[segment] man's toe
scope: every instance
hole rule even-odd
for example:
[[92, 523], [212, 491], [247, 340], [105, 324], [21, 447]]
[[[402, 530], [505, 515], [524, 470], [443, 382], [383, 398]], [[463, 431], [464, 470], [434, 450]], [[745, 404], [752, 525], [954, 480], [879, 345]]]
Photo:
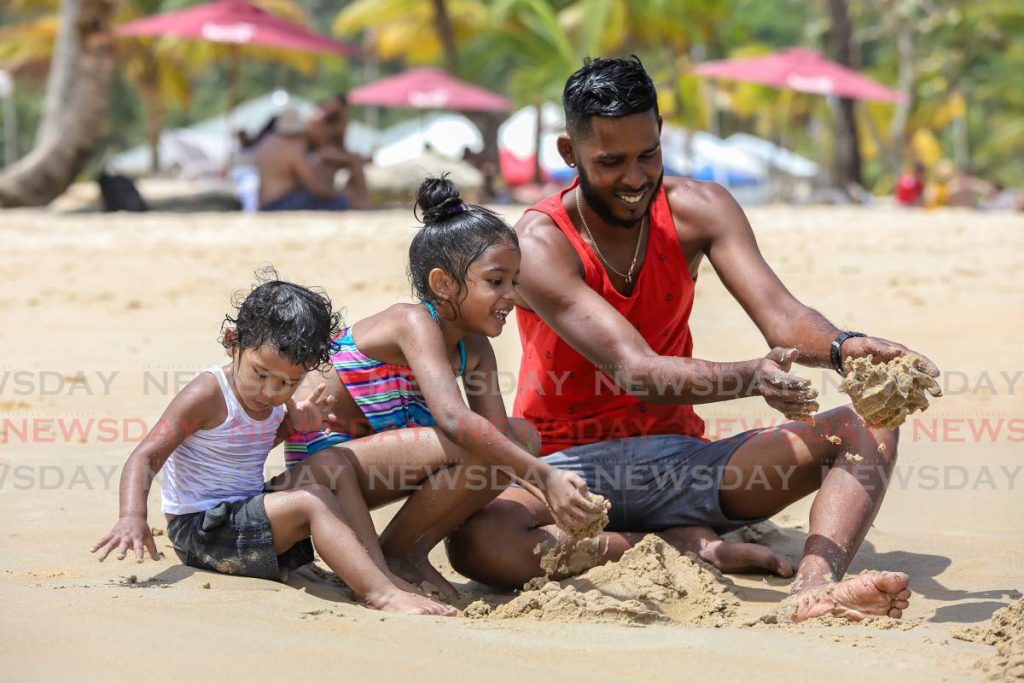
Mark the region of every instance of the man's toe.
[[872, 577], [875, 587], [883, 592], [898, 596], [906, 591], [909, 598], [909, 591], [906, 590], [909, 583], [909, 576], [901, 572], [882, 572]]

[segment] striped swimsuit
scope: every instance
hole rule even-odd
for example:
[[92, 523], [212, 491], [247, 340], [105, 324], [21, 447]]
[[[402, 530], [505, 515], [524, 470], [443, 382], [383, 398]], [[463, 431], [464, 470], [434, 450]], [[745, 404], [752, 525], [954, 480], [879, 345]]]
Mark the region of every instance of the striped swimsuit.
[[[349, 327], [333, 341], [331, 360], [340, 380], [366, 419], [374, 433], [412, 427], [433, 427], [436, 423], [421, 392], [414, 388], [414, 379], [411, 369], [401, 365], [385, 363], [367, 356], [358, 350]], [[295, 433], [285, 441], [285, 459], [287, 467], [292, 467], [324, 448], [355, 439], [351, 433], [318, 431], [307, 433]], [[462, 376], [466, 367], [466, 353], [464, 341], [460, 341], [458, 346], [460, 355], [460, 369], [457, 376]], [[422, 302], [437, 323], [437, 312], [429, 302]]]

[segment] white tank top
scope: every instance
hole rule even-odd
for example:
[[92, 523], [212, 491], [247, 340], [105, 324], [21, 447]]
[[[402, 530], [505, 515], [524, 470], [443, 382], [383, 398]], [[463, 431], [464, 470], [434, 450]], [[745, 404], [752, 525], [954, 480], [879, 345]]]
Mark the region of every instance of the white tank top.
[[261, 421], [255, 420], [246, 413], [233, 392], [221, 367], [215, 366], [207, 370], [218, 380], [227, 408], [227, 417], [223, 423], [212, 429], [196, 431], [187, 437], [169, 457], [162, 470], [162, 512], [176, 515], [205, 511], [221, 503], [245, 499], [261, 493], [264, 488], [264, 463], [275, 443], [278, 429], [285, 415], [283, 406], [275, 406], [268, 417]]

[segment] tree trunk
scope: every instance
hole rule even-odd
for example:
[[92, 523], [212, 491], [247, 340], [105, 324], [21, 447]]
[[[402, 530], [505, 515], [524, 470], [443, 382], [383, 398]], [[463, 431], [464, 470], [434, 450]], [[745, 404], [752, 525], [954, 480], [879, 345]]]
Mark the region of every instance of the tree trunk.
[[149, 146], [151, 155], [150, 166], [150, 174], [155, 175], [160, 173], [161, 168], [160, 145], [164, 115], [164, 106], [159, 93], [154, 91], [142, 91], [145, 109], [147, 142]]
[[[459, 60], [454, 28], [445, 0], [432, 0], [434, 11], [434, 27], [442, 46], [446, 68], [449, 73], [454, 76], [459, 76]], [[499, 168], [498, 132], [499, 122], [496, 116], [489, 112], [467, 112], [467, 116], [481, 131], [484, 145], [482, 153], [484, 163], [493, 164], [495, 168]]]
[[890, 130], [890, 135], [892, 142], [892, 153], [890, 157], [890, 169], [895, 175], [901, 171], [906, 143], [906, 128], [912, 104], [913, 86], [915, 77], [914, 62], [913, 29], [909, 22], [903, 21], [897, 30], [896, 40], [898, 56], [898, 89], [906, 98], [896, 104]]
[[82, 0], [61, 0], [59, 11], [59, 24], [45, 93], [43, 115], [36, 136], [36, 145], [41, 145], [49, 139], [60, 136], [62, 132], [60, 118], [70, 103], [75, 84], [75, 77], [78, 57], [81, 50], [81, 37], [78, 29]]
[[0, 174], [0, 207], [31, 206], [45, 205], [65, 191], [87, 164], [98, 144], [105, 121], [114, 69], [112, 22], [116, 0], [65, 0], [64, 4], [78, 5], [77, 23], [74, 28], [80, 47], [79, 54], [73, 56], [72, 87], [68, 104], [61, 109], [55, 125], [60, 132], [56, 137], [45, 136], [28, 155]]
[[459, 69], [458, 54], [453, 25], [445, 0], [433, 0], [435, 29], [442, 46], [447, 70], [453, 75], [458, 75]]
[[[836, 112], [836, 184], [845, 191], [851, 184], [861, 185], [861, 162], [853, 99], [840, 98]], [[852, 24], [849, 16], [846, 0], [828, 0], [828, 6], [830, 21], [830, 39], [832, 56], [837, 62], [852, 68]]]

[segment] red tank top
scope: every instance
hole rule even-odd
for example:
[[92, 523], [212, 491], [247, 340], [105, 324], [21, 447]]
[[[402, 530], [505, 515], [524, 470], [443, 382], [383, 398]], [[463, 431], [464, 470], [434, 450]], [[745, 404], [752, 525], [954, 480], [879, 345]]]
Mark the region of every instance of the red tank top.
[[[513, 414], [528, 419], [537, 427], [542, 438], [542, 456], [578, 445], [633, 436], [669, 433], [703, 437], [705, 425], [689, 405], [655, 405], [632, 396], [610, 375], [599, 369], [565, 342], [535, 313], [519, 308], [517, 318], [523, 350]], [[562, 196], [577, 184], [544, 199], [529, 209], [548, 215], [569, 241], [583, 265], [585, 285], [596, 291], [637, 329], [655, 353], [665, 356], [692, 357], [692, 340], [688, 324], [694, 297], [694, 283], [681, 250], [664, 187], [657, 194], [650, 211], [650, 233], [644, 261], [631, 296], [624, 296], [615, 289], [597, 256], [573, 225], [562, 203]]]

